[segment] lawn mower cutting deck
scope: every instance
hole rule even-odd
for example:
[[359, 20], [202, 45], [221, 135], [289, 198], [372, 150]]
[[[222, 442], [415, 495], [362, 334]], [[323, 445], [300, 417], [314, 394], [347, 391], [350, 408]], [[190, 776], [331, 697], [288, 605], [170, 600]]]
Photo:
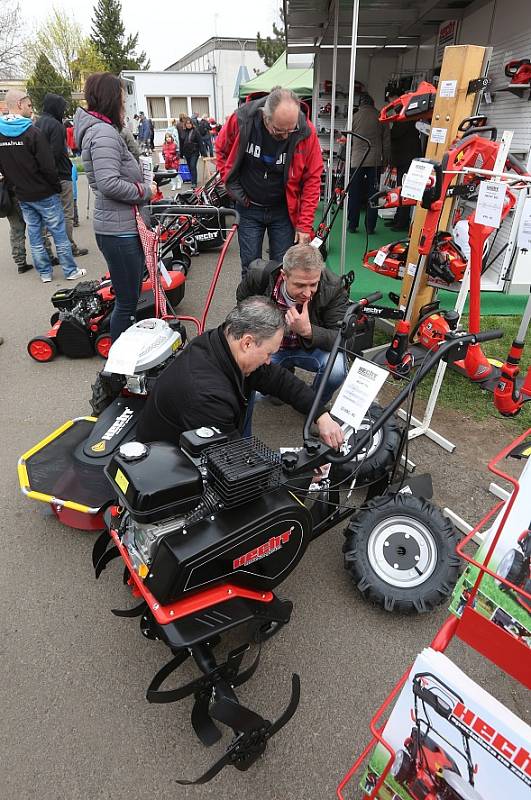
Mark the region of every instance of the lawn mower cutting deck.
[[[311, 438], [310, 429], [323, 390], [319, 389], [304, 426], [304, 448], [277, 455], [255, 438], [227, 442], [226, 437], [208, 426], [182, 434], [179, 447], [170, 444], [130, 442], [115, 452], [105, 471], [118, 500], [104, 513], [108, 528], [94, 544], [93, 561], [97, 577], [114, 557], [125, 563], [125, 579], [140, 602], [135, 608], [112, 612], [119, 616], [139, 617], [142, 635], [167, 643], [173, 658], [156, 674], [146, 693], [150, 703], [170, 703], [193, 695], [192, 725], [200, 740], [209, 747], [221, 739], [219, 723], [233, 730], [234, 738], [219, 760], [193, 784], [207, 782], [228, 764], [245, 771], [265, 751], [268, 741], [295, 713], [300, 694], [299, 676], [291, 676], [291, 697], [282, 715], [274, 722], [240, 704], [234, 690], [253, 675], [259, 658], [240, 673], [243, 657], [252, 644], [265, 641], [289, 622], [293, 604], [276, 596], [274, 591], [298, 564], [312, 540], [350, 516], [344, 549], [346, 566], [362, 594], [388, 610], [427, 611], [448, 596], [457, 578], [459, 561], [454, 553], [456, 533], [440, 511], [425, 499], [421, 478], [392, 482], [401, 447], [396, 447], [386, 466], [375, 472], [364, 503], [357, 509], [348, 504], [362, 463], [370, 454], [372, 443], [426, 374], [443, 358], [475, 341], [473, 335], [455, 333], [432, 354], [405, 390], [362, 432], [345, 427], [346, 444], [340, 454]], [[369, 303], [382, 297], [378, 293], [350, 307], [334, 344], [320, 387], [324, 387], [339, 349], [350, 339], [357, 317]], [[176, 689], [161, 688], [166, 679], [191, 656], [201, 676]], [[214, 650], [228, 631], [240, 630], [242, 644], [231, 650], [226, 660], [218, 662]], [[315, 468], [331, 463], [330, 476], [311, 491]], [[497, 332], [482, 335], [484, 339], [497, 338]]]

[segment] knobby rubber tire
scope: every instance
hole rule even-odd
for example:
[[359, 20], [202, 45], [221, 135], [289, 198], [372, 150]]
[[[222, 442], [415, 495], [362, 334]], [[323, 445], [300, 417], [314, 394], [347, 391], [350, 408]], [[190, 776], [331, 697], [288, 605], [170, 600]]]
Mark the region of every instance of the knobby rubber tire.
[[[450, 596], [459, 576], [461, 561], [454, 551], [459, 538], [451, 523], [434, 504], [422, 498], [404, 494], [390, 494], [377, 497], [371, 500], [354, 514], [345, 532], [346, 540], [343, 547], [344, 565], [358, 589], [366, 599], [388, 611], [403, 613], [421, 613], [430, 611]], [[369, 540], [373, 531], [386, 520], [397, 516], [408, 517], [426, 527], [432, 536], [436, 551], [435, 563], [432, 571], [423, 582], [411, 587], [400, 587], [388, 582], [374, 570], [369, 552]]]

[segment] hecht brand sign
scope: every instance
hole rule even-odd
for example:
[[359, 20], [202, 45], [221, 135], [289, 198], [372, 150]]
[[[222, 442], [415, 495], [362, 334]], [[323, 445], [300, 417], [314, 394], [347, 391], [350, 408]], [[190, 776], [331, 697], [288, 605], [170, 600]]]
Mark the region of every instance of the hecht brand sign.
[[128, 407], [126, 407], [124, 411], [118, 416], [110, 427], [101, 437], [103, 441], [109, 441], [125, 427], [135, 412]]
[[473, 711], [459, 701], [454, 708], [452, 718], [457, 726], [466, 733], [517, 776], [527, 785], [531, 785], [531, 755], [530, 751], [513, 743]]
[[267, 541], [257, 547], [238, 557], [233, 560], [233, 569], [237, 569], [243, 566], [246, 566], [266, 557], [281, 549], [283, 545], [289, 542], [293, 529], [293, 527], [277, 536], [273, 536]]

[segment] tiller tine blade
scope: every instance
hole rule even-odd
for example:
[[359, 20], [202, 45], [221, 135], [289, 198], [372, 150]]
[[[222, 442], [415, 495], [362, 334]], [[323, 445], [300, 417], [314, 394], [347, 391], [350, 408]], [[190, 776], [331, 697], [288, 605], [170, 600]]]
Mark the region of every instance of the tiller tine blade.
[[206, 692], [196, 695], [196, 699], [192, 711], [191, 718], [191, 722], [195, 732], [199, 739], [205, 746], [210, 747], [219, 741], [222, 735], [210, 716], [209, 709], [211, 694]]
[[271, 726], [269, 733], [269, 738], [275, 734], [294, 716], [300, 701], [300, 679], [299, 675], [294, 673], [292, 676], [292, 686], [291, 697], [288, 705], [283, 713]]
[[146, 699], [151, 703], [163, 703], [174, 702], [191, 693], [191, 691], [187, 691], [185, 695], [181, 695], [182, 689], [188, 689], [189, 684], [182, 688], [173, 690], [159, 691], [160, 686], [173, 671], [183, 664], [190, 654], [188, 650], [182, 650], [175, 655], [164, 667], [162, 667], [152, 680], [146, 692]]
[[109, 562], [118, 557], [120, 557], [120, 552], [116, 546], [114, 546], [110, 549], [105, 551], [98, 561], [95, 567], [95, 579], [99, 578], [100, 574], [106, 567]]
[[93, 546], [92, 555], [92, 564], [95, 569], [99, 561], [107, 549], [108, 545], [112, 541], [110, 536], [107, 530], [104, 530], [96, 540]]
[[128, 609], [111, 609], [111, 613], [118, 617], [133, 618], [140, 616], [144, 613], [147, 607], [147, 603], [143, 601], [135, 607]]
[[242, 705], [236, 700], [228, 698], [221, 698], [211, 704], [209, 713], [211, 717], [233, 729], [235, 733], [249, 733], [256, 728], [260, 728], [272, 725], [268, 721], [263, 719], [259, 714]]

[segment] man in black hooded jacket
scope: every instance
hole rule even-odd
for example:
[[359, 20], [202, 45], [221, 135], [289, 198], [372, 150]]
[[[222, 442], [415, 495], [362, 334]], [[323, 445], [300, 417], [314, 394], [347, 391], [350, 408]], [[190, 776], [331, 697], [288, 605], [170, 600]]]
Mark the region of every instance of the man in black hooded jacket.
[[43, 112], [35, 124], [46, 138], [49, 144], [53, 154], [61, 186], [61, 200], [63, 207], [67, 234], [72, 246], [72, 252], [75, 258], [88, 254], [88, 249], [78, 247], [73, 238], [74, 208], [74, 202], [72, 178], [72, 165], [68, 156], [66, 141], [66, 133], [63, 123], [63, 119], [67, 104], [65, 99], [59, 95], [48, 92], [43, 99]]

